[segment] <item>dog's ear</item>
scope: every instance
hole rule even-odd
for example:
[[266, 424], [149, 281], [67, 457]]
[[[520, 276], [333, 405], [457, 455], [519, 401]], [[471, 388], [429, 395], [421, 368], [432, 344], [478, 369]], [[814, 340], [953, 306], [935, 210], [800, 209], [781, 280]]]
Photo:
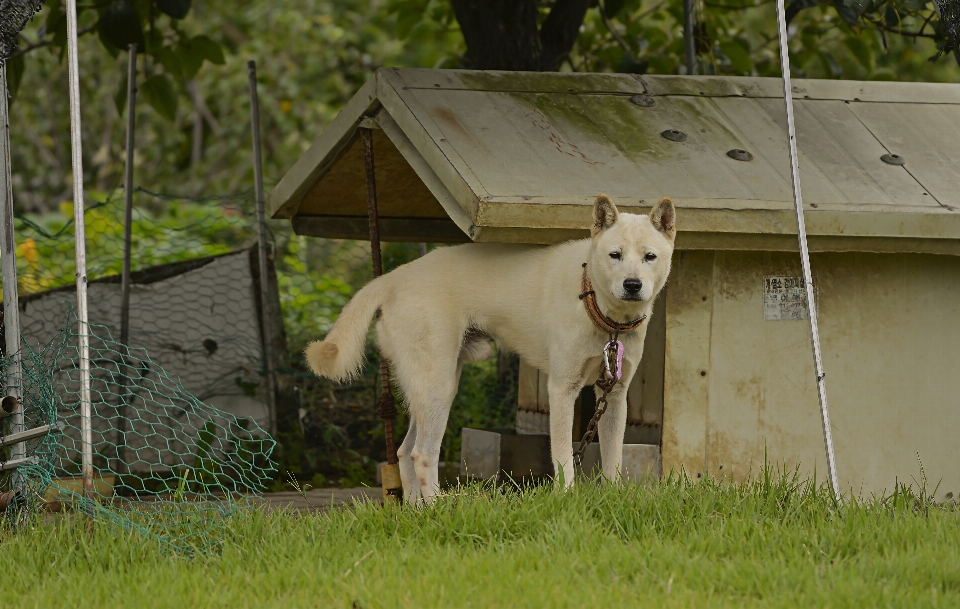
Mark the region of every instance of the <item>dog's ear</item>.
[[672, 240], [676, 237], [676, 214], [674, 204], [670, 198], [664, 197], [654, 206], [649, 215], [649, 219], [655, 228]]
[[592, 236], [596, 236], [603, 231], [611, 227], [618, 219], [619, 213], [616, 207], [609, 197], [605, 194], [601, 194], [596, 199], [593, 206], [593, 223], [591, 229]]

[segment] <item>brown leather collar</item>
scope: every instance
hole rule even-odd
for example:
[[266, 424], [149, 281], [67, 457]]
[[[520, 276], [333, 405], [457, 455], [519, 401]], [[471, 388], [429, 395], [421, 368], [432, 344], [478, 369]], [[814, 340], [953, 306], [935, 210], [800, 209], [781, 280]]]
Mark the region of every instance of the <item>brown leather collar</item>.
[[588, 315], [593, 322], [600, 330], [609, 334], [617, 333], [621, 334], [633, 331], [637, 328], [647, 319], [646, 315], [626, 323], [620, 323], [613, 320], [603, 314], [600, 310], [596, 301], [595, 294], [587, 274], [587, 264], [584, 262], [581, 287], [582, 291], [579, 297], [583, 302]]

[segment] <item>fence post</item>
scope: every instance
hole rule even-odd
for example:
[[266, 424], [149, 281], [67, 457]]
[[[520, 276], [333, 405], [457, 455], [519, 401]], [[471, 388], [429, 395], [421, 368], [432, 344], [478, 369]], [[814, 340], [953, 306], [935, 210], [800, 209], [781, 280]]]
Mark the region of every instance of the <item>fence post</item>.
[[80, 359], [82, 476], [85, 493], [91, 499], [94, 491], [92, 458], [93, 454], [91, 386], [91, 375], [89, 353], [89, 325], [87, 301], [87, 281], [85, 235], [81, 117], [80, 111], [76, 0], [66, 0], [69, 99], [71, 134], [72, 178], [74, 213], [78, 332], [78, 354]]
[[695, 30], [696, 16], [694, 0], [683, 0], [685, 56], [687, 74], [692, 75], [696, 73], [696, 47]]
[[788, 138], [788, 144], [794, 203], [798, 226], [798, 234], [802, 271], [807, 300], [813, 353], [829, 481], [835, 500], [840, 504], [842, 497], [839, 486], [825, 384], [825, 376], [822, 360], [815, 297], [804, 218], [798, 160], [790, 68], [789, 52], [784, 0], [777, 0], [776, 4], [781, 65]]
[[[15, 397], [20, 405], [11, 416], [9, 434], [24, 431], [24, 425], [22, 385], [21, 338], [19, 319], [17, 274], [16, 263], [16, 246], [14, 234], [14, 218], [12, 186], [11, 154], [9, 132], [8, 98], [6, 76], [6, 60], [0, 60], [0, 151], [0, 225], [0, 249], [2, 255], [3, 309], [4, 315], [3, 320], [5, 332], [5, 355], [8, 359], [7, 375], [4, 381], [6, 394]], [[21, 442], [14, 445], [11, 450], [11, 460], [25, 458], [25, 444]]]
[[272, 337], [269, 311], [269, 280], [267, 260], [267, 228], [265, 218], [265, 205], [262, 172], [261, 150], [259, 120], [259, 110], [255, 61], [249, 60], [248, 66], [254, 170], [257, 217], [261, 312], [264, 366], [267, 379], [269, 416], [269, 431], [275, 438], [277, 433], [276, 410], [276, 392], [271, 341]]
[[[402, 499], [402, 488], [394, 432], [395, 419], [397, 414], [394, 400], [391, 390], [388, 362], [382, 350], [379, 350], [379, 372], [381, 383], [380, 396], [376, 413], [384, 421], [385, 443], [387, 464], [381, 467], [381, 479], [385, 502], [400, 503]], [[376, 189], [375, 160], [372, 134], [371, 129], [377, 125], [373, 119], [367, 118], [361, 123], [359, 131], [363, 149], [367, 198], [368, 220], [370, 236], [373, 278], [381, 277], [383, 271], [378, 221], [378, 209]]]
[[127, 391], [127, 384], [129, 377], [129, 367], [126, 362], [129, 351], [132, 224], [133, 192], [134, 188], [133, 177], [135, 142], [136, 73], [137, 43], [132, 43], [128, 49], [127, 98], [127, 125], [125, 159], [125, 178], [124, 182], [125, 198], [123, 266], [121, 280], [120, 333], [121, 355], [120, 396], [121, 408], [117, 422], [117, 439], [116, 446], [118, 463], [115, 472], [125, 467], [127, 415], [129, 395]]

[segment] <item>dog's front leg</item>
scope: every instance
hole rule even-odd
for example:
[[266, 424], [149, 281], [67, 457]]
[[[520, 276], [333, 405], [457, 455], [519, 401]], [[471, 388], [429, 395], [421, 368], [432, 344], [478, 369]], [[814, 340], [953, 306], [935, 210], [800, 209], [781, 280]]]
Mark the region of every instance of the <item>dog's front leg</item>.
[[[627, 385], [620, 382], [607, 397], [607, 408], [598, 423], [598, 433], [600, 446], [603, 476], [609, 481], [619, 483], [622, 473], [622, 467], [623, 447], [627, 414]], [[593, 387], [598, 397], [601, 393], [598, 387]], [[628, 375], [623, 376], [629, 379]]]
[[572, 428], [574, 416], [574, 406], [576, 398], [580, 390], [580, 381], [566, 378], [561, 374], [548, 376], [548, 390], [550, 409], [550, 421], [551, 453], [555, 471], [556, 480], [558, 485], [562, 479], [564, 488], [570, 488], [573, 484], [575, 475], [572, 442]]
[[[623, 447], [628, 407], [627, 400], [628, 389], [638, 365], [633, 361], [625, 358], [623, 362], [623, 369], [621, 379], [613, 388], [607, 397], [607, 408], [598, 423], [598, 437], [600, 445], [603, 476], [609, 481], [618, 483], [622, 477], [622, 469]], [[595, 395], [599, 398], [602, 393], [598, 387], [594, 386]]]

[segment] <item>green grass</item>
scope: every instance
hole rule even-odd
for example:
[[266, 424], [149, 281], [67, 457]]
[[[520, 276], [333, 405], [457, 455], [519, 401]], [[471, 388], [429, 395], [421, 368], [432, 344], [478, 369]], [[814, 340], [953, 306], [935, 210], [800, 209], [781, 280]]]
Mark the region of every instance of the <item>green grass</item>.
[[70, 607], [445, 607], [583, 607], [638, 606], [891, 607], [960, 605], [960, 512], [904, 490], [884, 499], [835, 507], [827, 491], [789, 478], [763, 478], [740, 485], [670, 479], [648, 487], [580, 485], [566, 494], [546, 487], [519, 492], [469, 486], [427, 508], [384, 508], [369, 504], [304, 516], [257, 510], [228, 522], [222, 555], [191, 559], [172, 555], [134, 533], [120, 533], [103, 526], [86, 527], [79, 516], [53, 521], [37, 520], [33, 526], [1, 534], [5, 567], [0, 585], [3, 606]]

